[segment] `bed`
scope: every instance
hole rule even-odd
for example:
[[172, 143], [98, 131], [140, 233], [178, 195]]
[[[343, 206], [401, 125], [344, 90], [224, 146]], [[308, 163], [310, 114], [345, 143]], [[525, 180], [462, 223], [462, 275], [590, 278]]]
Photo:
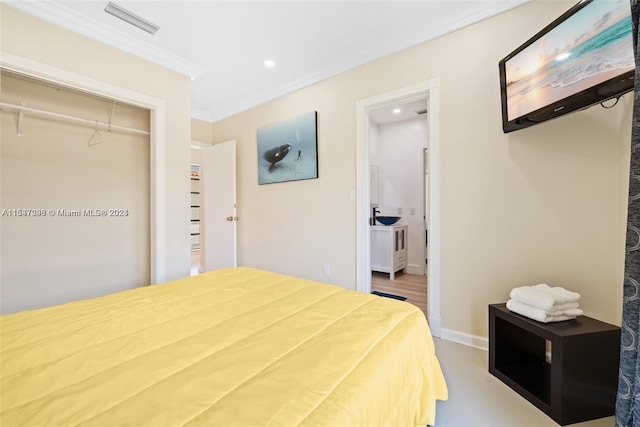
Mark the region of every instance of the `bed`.
[[424, 314], [412, 305], [397, 300], [359, 293], [334, 286], [251, 268], [239, 267], [219, 270], [162, 284], [47, 308], [0, 316], [0, 426], [182, 426], [296, 426], [421, 426], [434, 423], [436, 400], [447, 399], [447, 390]]

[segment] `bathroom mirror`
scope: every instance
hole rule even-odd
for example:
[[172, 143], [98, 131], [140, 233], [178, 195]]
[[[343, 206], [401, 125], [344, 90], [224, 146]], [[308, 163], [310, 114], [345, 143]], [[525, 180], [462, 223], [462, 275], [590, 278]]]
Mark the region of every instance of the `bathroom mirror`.
[[378, 166], [371, 164], [370, 167], [370, 204], [379, 204], [379, 175]]

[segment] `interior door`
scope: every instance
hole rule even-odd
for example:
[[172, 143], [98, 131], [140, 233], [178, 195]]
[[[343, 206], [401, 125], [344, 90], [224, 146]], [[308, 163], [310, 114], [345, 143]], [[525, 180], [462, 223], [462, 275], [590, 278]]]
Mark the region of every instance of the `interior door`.
[[424, 148], [424, 164], [423, 162], [424, 175], [423, 187], [424, 191], [424, 218], [425, 240], [424, 252], [425, 260], [425, 269], [424, 274], [426, 275], [428, 271], [427, 265], [429, 256], [428, 253], [429, 231], [429, 166], [429, 155], [428, 148]]
[[237, 221], [236, 210], [236, 151], [235, 140], [202, 148], [201, 172], [201, 270], [206, 271], [237, 266], [237, 253], [236, 230]]

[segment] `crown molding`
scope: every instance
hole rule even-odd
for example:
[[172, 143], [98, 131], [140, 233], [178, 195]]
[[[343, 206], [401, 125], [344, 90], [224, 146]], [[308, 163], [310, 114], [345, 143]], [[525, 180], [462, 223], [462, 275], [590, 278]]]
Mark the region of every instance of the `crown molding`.
[[207, 122], [214, 122], [211, 118], [211, 114], [204, 111], [198, 109], [192, 108], [191, 113], [192, 120], [193, 119], [195, 119]]
[[462, 19], [444, 21], [439, 25], [420, 29], [416, 31], [405, 33], [393, 38], [375, 42], [341, 56], [327, 66], [314, 73], [288, 83], [241, 99], [222, 108], [214, 109], [207, 115], [210, 122], [218, 121], [239, 113], [295, 91], [314, 84], [383, 57], [400, 51], [476, 23], [525, 4], [533, 0], [503, 0], [483, 9], [477, 13], [469, 15]]
[[125, 33], [107, 26], [98, 21], [80, 14], [58, 3], [42, 1], [0, 0], [0, 2], [23, 12], [81, 34], [85, 36], [147, 60], [182, 74], [189, 76], [192, 80], [205, 72], [205, 68], [145, 42], [133, 38]]
[[[375, 42], [341, 56], [313, 73], [279, 86], [239, 98], [234, 102], [208, 112], [196, 109], [192, 109], [192, 117], [207, 122], [215, 122], [226, 118], [352, 69], [394, 53], [433, 39], [528, 3], [533, 0], [501, 0], [492, 4], [478, 12], [456, 20], [444, 21], [438, 25], [426, 27], [391, 38]], [[206, 68], [186, 60], [143, 41], [132, 38], [127, 34], [109, 27], [96, 20], [89, 18], [57, 3], [42, 1], [0, 0], [4, 4], [44, 20], [71, 30], [162, 66], [194, 79], [205, 72]]]

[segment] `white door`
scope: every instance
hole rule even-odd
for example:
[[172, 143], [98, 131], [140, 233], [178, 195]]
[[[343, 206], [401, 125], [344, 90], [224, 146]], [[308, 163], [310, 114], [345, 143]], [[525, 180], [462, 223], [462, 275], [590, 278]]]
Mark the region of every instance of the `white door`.
[[201, 261], [202, 271], [209, 271], [222, 268], [237, 266], [236, 227], [237, 218], [236, 213], [236, 159], [235, 140], [202, 148], [201, 173]]
[[425, 274], [429, 273], [427, 265], [429, 256], [428, 253], [429, 229], [429, 170], [428, 172], [429, 164], [429, 155], [428, 148], [424, 148], [424, 180], [423, 184], [424, 194], [424, 218], [425, 240], [425, 245], [424, 249], [425, 255]]

